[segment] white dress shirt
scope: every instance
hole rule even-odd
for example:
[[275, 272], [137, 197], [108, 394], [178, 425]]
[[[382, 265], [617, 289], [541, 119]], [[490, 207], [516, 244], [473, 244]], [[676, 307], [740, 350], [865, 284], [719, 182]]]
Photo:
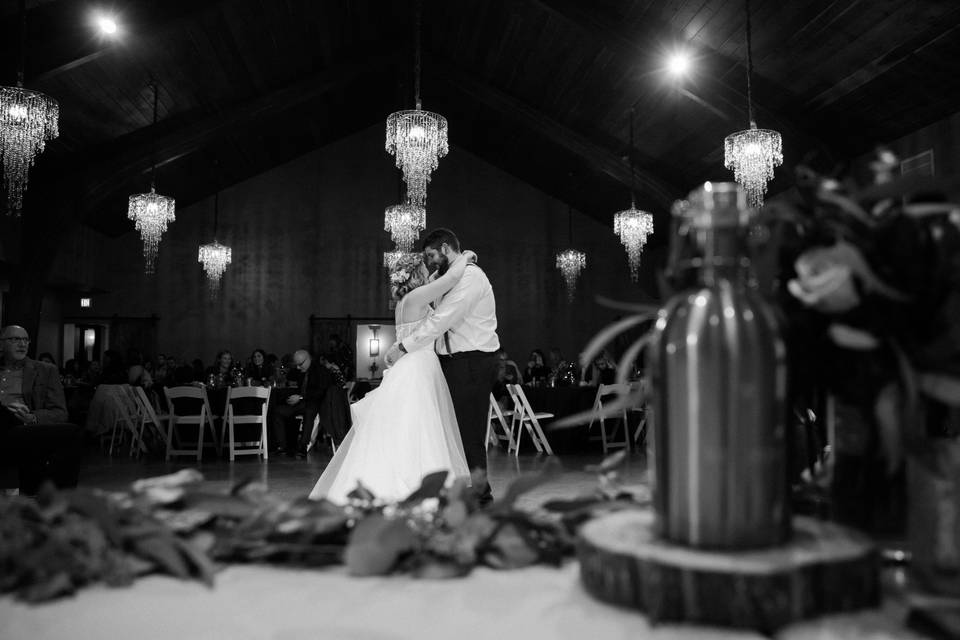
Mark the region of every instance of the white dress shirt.
[[[466, 268], [463, 277], [442, 297], [434, 313], [427, 318], [415, 332], [402, 341], [404, 348], [409, 352], [429, 347], [434, 347], [439, 355], [471, 351], [495, 352], [501, 347], [497, 334], [496, 304], [492, 288], [482, 268], [470, 263]], [[448, 353], [447, 340], [450, 348]]]

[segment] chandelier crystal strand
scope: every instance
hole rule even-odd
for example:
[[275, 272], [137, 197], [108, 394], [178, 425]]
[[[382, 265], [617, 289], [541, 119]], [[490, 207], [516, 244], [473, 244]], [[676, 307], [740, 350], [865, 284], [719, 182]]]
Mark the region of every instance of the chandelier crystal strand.
[[202, 264], [207, 278], [208, 287], [211, 299], [215, 298], [219, 294], [221, 279], [225, 272], [227, 267], [232, 261], [232, 251], [230, 247], [220, 244], [215, 238], [212, 243], [201, 245], [199, 249], [198, 262]]
[[577, 282], [580, 274], [586, 265], [586, 257], [584, 253], [574, 249], [568, 249], [558, 253], [556, 257], [556, 266], [562, 273], [566, 286], [566, 290], [568, 301], [574, 301]]
[[752, 100], [752, 44], [750, 10], [750, 0], [745, 0], [747, 60], [747, 99], [749, 128], [729, 135], [724, 140], [724, 167], [733, 170], [735, 179], [746, 190], [749, 204], [754, 207], [761, 208], [767, 189], [767, 182], [774, 178], [774, 168], [783, 164], [782, 141], [780, 133], [774, 130], [758, 129], [754, 119]]
[[166, 231], [169, 223], [175, 221], [175, 199], [158, 194], [152, 187], [149, 193], [133, 195], [129, 197], [128, 218], [134, 221], [136, 230], [140, 232], [143, 242], [143, 253], [145, 261], [145, 272], [152, 275], [155, 270], [155, 263], [162, 234]]
[[20, 46], [16, 87], [0, 86], [0, 159], [2, 157], [4, 186], [7, 193], [7, 213], [19, 216], [22, 210], [23, 194], [27, 190], [29, 169], [33, 166], [36, 156], [44, 151], [45, 143], [58, 137], [59, 105], [54, 99], [42, 93], [23, 88], [25, 50], [26, 46], [26, 11], [25, 2], [20, 2]]
[[384, 230], [389, 232], [399, 251], [404, 252], [411, 252], [420, 232], [425, 229], [426, 216], [425, 207], [409, 203], [394, 205], [386, 208], [384, 212]]
[[647, 241], [648, 236], [654, 233], [653, 217], [651, 213], [637, 209], [632, 202], [631, 207], [626, 210], [616, 212], [614, 216], [614, 231], [620, 238], [622, 243], [626, 250], [632, 282], [638, 282], [641, 255]]

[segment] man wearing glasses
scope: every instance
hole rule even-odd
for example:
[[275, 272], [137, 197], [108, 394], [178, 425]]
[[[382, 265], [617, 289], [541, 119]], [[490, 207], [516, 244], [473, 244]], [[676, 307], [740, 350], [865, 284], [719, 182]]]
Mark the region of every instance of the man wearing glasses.
[[[283, 404], [278, 405], [272, 410], [271, 429], [274, 443], [289, 455], [305, 456], [308, 439], [312, 431], [313, 423], [319, 412], [320, 407], [328, 389], [336, 384], [335, 378], [328, 368], [318, 361], [314, 360], [307, 350], [297, 350], [293, 355], [293, 364], [301, 375], [301, 379], [298, 392], [289, 396]], [[303, 433], [302, 438], [297, 435], [299, 426], [295, 418], [299, 415], [303, 417]]]
[[0, 331], [0, 412], [0, 465], [19, 468], [19, 493], [34, 496], [43, 480], [50, 479], [60, 488], [76, 487], [82, 444], [82, 431], [77, 425], [67, 424], [68, 417], [63, 389], [56, 366], [28, 358], [29, 336], [24, 327], [9, 325]]

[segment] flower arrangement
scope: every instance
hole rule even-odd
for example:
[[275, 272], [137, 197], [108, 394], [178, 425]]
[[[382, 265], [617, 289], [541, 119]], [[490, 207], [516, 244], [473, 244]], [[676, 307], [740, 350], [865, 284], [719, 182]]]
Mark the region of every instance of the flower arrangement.
[[88, 584], [129, 585], [139, 576], [158, 572], [213, 585], [218, 563], [268, 563], [281, 565], [319, 567], [344, 563], [352, 576], [364, 576], [403, 572], [418, 578], [464, 577], [478, 564], [500, 569], [520, 568], [537, 563], [557, 565], [572, 554], [576, 526], [598, 513], [638, 507], [647, 497], [626, 492], [617, 479], [617, 469], [624, 457], [622, 452], [587, 470], [598, 474], [599, 482], [595, 493], [572, 500], [547, 502], [537, 511], [519, 509], [517, 498], [554, 477], [558, 464], [540, 474], [518, 477], [494, 504], [481, 509], [465, 479], [445, 488], [446, 471], [425, 476], [419, 489], [401, 502], [385, 504], [360, 485], [350, 494], [347, 505], [305, 499], [284, 500], [268, 492], [263, 484], [243, 481], [225, 493], [214, 493], [205, 488], [196, 469], [135, 482], [128, 492], [109, 493], [93, 490], [58, 492], [46, 487], [36, 501], [18, 497], [0, 498], [0, 593], [12, 592], [25, 601], [42, 602], [70, 594]]

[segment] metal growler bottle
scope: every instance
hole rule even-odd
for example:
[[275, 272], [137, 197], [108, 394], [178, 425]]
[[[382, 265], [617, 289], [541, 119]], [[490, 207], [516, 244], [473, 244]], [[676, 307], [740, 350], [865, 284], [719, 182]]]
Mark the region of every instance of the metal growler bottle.
[[672, 297], [660, 311], [651, 348], [648, 374], [653, 392], [654, 452], [653, 460], [654, 502], [660, 536], [673, 542], [698, 548], [741, 549], [776, 545], [790, 536], [785, 435], [786, 406], [785, 349], [772, 311], [754, 287], [751, 266], [742, 246], [752, 209], [747, 206], [745, 192], [735, 183], [707, 183], [674, 206], [675, 226], [670, 268], [676, 271], [687, 269], [694, 282]]

